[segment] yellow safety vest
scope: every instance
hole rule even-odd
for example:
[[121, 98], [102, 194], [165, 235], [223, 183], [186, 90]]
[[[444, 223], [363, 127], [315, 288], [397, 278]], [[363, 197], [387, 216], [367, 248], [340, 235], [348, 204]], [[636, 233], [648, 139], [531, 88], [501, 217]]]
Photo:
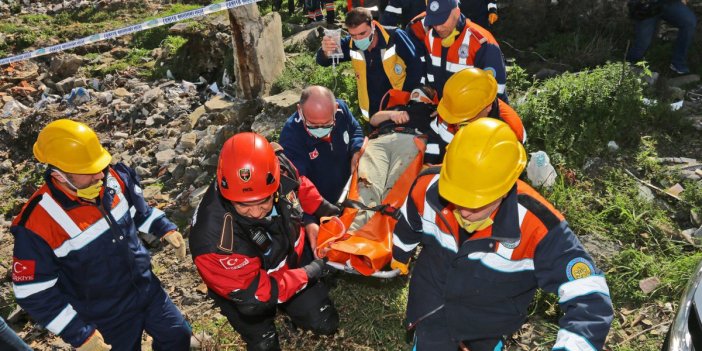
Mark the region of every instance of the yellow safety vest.
[[[372, 21], [379, 30], [385, 42], [385, 48], [381, 49], [381, 56], [384, 71], [390, 82], [392, 88], [401, 90], [404, 84], [406, 77], [406, 64], [402, 58], [397, 55], [395, 43], [391, 39], [390, 35], [387, 30], [376, 21]], [[352, 65], [356, 73], [358, 97], [360, 108], [364, 119], [368, 121], [370, 117], [369, 114], [369, 101], [366, 72], [366, 64], [364, 51], [354, 49], [353, 40], [349, 42], [350, 48], [350, 56]], [[378, 45], [382, 45], [379, 41]]]

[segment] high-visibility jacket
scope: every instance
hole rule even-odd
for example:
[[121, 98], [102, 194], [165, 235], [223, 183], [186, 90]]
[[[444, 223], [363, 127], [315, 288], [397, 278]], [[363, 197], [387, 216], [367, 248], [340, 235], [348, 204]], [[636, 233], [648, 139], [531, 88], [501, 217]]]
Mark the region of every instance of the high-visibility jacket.
[[[301, 267], [302, 254], [305, 244], [305, 232], [302, 223], [303, 211], [309, 214], [332, 215], [333, 209], [321, 197], [309, 180], [298, 175], [291, 162], [278, 152], [281, 167], [281, 183], [275, 199], [273, 209], [266, 219], [258, 220], [245, 218], [238, 214], [229, 201], [222, 197], [215, 180], [209, 187], [195, 213], [189, 241], [191, 252], [198, 271], [204, 282], [212, 292], [235, 303], [240, 312], [249, 315], [257, 315], [278, 303], [286, 302], [307, 286], [308, 280], [306, 273]], [[255, 237], [256, 231], [269, 238]]]
[[46, 183], [34, 193], [19, 215], [14, 220], [10, 229], [15, 238], [13, 274], [13, 288], [17, 302], [40, 324], [72, 345], [78, 347], [93, 333], [96, 324], [119, 320], [121, 314], [143, 308], [155, 289], [161, 289], [159, 280], [152, 274], [149, 254], [137, 235], [137, 231], [154, 234], [159, 237], [176, 228], [159, 209], [150, 207], [143, 198], [137, 174], [122, 163], [109, 168], [97, 204], [81, 200], [58, 189], [48, 170], [45, 176]]
[[[438, 117], [432, 120], [429, 126], [431, 131], [427, 133], [427, 145], [424, 162], [427, 164], [441, 164], [445, 154], [446, 148], [453, 138], [456, 131], [451, 129]], [[523, 144], [526, 142], [527, 134], [520, 117], [512, 107], [500, 99], [498, 97], [493, 103], [491, 112], [489, 113], [488, 117], [500, 119], [509, 125], [516, 135], [518, 140]]]
[[490, 26], [488, 19], [489, 14], [493, 13], [497, 13], [497, 5], [496, 0], [463, 0], [465, 1], [460, 1], [459, 6], [461, 13], [475, 23], [486, 28]]
[[[424, 74], [424, 66], [414, 44], [403, 30], [390, 27], [386, 28], [374, 21], [375, 30], [374, 35], [379, 38], [374, 49], [362, 51], [357, 48], [350, 36], [341, 39], [341, 46], [343, 55], [338, 62], [351, 61], [356, 77], [359, 105], [364, 119], [368, 120], [373, 114], [379, 110], [381, 99], [388, 90], [395, 89], [410, 91], [418, 86]], [[332, 66], [332, 60], [326, 57], [320, 48], [317, 53], [316, 62], [323, 66]]]
[[412, 273], [408, 295], [407, 319], [410, 323], [419, 321], [433, 313], [439, 316], [431, 319], [435, 324], [424, 329], [445, 330], [455, 342], [491, 338], [512, 334], [519, 329], [527, 317], [527, 311], [537, 287], [558, 295], [561, 309], [564, 313], [560, 320], [554, 349], [579, 350], [599, 350], [603, 347], [613, 316], [609, 291], [603, 272], [595, 267], [593, 261], [569, 227], [562, 214], [526, 183], [518, 180], [491, 216], [493, 225], [470, 234], [460, 227], [453, 213], [455, 206], [440, 197], [438, 190], [439, 167], [433, 167], [419, 175], [401, 211], [402, 215], [395, 228], [393, 239], [393, 258], [402, 263], [408, 263], [419, 244], [423, 244]]
[[[424, 35], [426, 71], [426, 78], [423, 82], [436, 88], [440, 98], [443, 94], [443, 87], [450, 76], [459, 71], [466, 68], [475, 67], [493, 72], [498, 84], [498, 96], [507, 103], [506, 88], [506, 69], [503, 55], [498, 44], [490, 33], [485, 29], [472, 22], [462, 15], [456, 27], [461, 30], [452, 45], [445, 49], [441, 44], [442, 39], [435, 35], [433, 28], [429, 28]], [[412, 32], [415, 37], [417, 29], [415, 23]]]

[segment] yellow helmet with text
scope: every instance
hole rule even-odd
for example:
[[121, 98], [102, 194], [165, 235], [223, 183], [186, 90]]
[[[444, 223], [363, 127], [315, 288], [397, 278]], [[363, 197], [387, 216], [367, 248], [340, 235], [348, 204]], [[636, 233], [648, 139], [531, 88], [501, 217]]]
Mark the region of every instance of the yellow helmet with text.
[[33, 153], [37, 160], [55, 167], [64, 172], [76, 174], [93, 174], [101, 172], [110, 164], [112, 157], [108, 151], [103, 148], [95, 132], [85, 124], [67, 119], [61, 119], [52, 122], [42, 129], [33, 147]]
[[526, 166], [527, 158], [524, 147], [517, 139], [511, 128], [505, 123], [499, 120], [491, 118], [481, 118], [460, 129], [448, 146], [440, 174], [438, 189], [441, 196], [450, 202], [463, 207], [474, 209], [487, 205], [508, 193], [515, 183]]

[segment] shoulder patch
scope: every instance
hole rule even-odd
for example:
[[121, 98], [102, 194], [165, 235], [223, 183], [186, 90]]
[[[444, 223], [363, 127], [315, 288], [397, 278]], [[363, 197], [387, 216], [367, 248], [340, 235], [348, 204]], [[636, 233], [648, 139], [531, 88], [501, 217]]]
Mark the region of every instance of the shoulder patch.
[[594, 270], [593, 265], [586, 259], [581, 257], [577, 257], [569, 262], [566, 268], [566, 273], [569, 281], [585, 278], [591, 276]]
[[12, 279], [14, 283], [34, 281], [35, 277], [35, 272], [36, 260], [21, 260], [13, 257]]

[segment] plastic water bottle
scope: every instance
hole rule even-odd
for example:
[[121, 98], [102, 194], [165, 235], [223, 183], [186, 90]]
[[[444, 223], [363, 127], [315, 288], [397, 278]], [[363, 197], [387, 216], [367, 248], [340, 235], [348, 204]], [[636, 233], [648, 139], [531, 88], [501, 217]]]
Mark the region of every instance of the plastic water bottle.
[[555, 182], [557, 174], [555, 168], [550, 164], [550, 160], [547, 154], [543, 150], [530, 154], [531, 157], [526, 168], [527, 173], [527, 177], [534, 186], [538, 186], [551, 187]]

